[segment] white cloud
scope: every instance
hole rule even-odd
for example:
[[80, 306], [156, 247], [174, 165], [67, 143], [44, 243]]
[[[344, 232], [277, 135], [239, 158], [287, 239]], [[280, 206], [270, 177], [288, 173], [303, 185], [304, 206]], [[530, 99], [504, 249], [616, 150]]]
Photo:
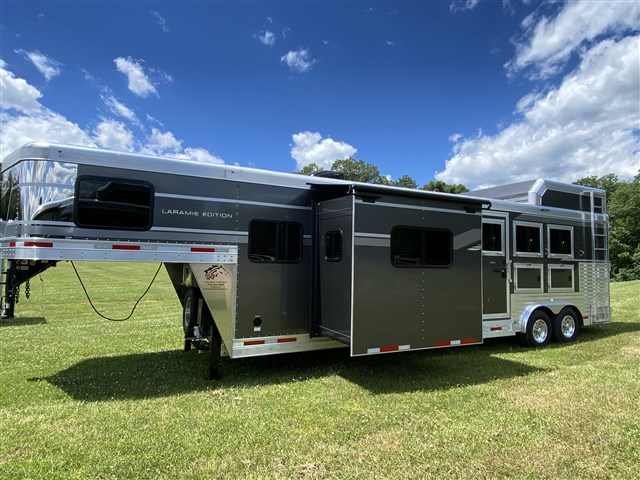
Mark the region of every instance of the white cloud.
[[167, 24], [166, 20], [162, 17], [160, 13], [156, 11], [151, 11], [150, 13], [155, 20], [158, 26], [164, 33], [168, 33], [170, 30], [167, 25]]
[[453, 156], [447, 161], [444, 170], [436, 174], [436, 178], [451, 183], [462, 183], [470, 187], [513, 182], [541, 176], [563, 181], [574, 181], [584, 176], [614, 173], [625, 179], [630, 179], [640, 168], [637, 130], [640, 123], [640, 61], [639, 48], [640, 36], [630, 36], [619, 40], [607, 39], [581, 54], [580, 66], [564, 78], [561, 84], [544, 94], [530, 94], [518, 101], [517, 110], [524, 117], [493, 136], [478, 134], [475, 138], [463, 139], [454, 136]]
[[179, 153], [181, 149], [182, 141], [175, 138], [174, 134], [169, 131], [163, 132], [154, 127], [151, 134], [148, 136], [146, 144], [142, 148], [141, 153], [160, 155], [175, 154]]
[[[22, 78], [17, 78], [9, 69], [5, 61], [0, 58], [0, 160], [27, 142], [44, 141], [55, 143], [100, 147], [123, 151], [162, 155], [210, 163], [223, 163], [222, 159], [203, 148], [193, 147], [182, 148], [182, 140], [177, 139], [173, 133], [153, 128], [143, 144], [135, 136], [122, 122], [112, 119], [101, 119], [92, 132], [87, 131], [63, 116], [47, 108], [40, 103], [42, 93]], [[108, 107], [118, 116], [139, 122], [133, 111], [113, 97], [108, 91], [100, 96]], [[157, 120], [147, 115], [148, 120], [160, 124]]]
[[23, 78], [16, 78], [14, 74], [7, 69], [7, 65], [5, 61], [0, 58], [0, 101], [3, 111], [13, 109], [22, 112], [30, 112], [37, 111], [41, 108], [38, 99], [42, 97], [42, 93], [36, 88], [29, 84]]
[[281, 62], [285, 63], [292, 71], [296, 71], [302, 73], [309, 71], [316, 62], [316, 60], [309, 57], [309, 53], [307, 49], [300, 49], [295, 51], [289, 51], [288, 53], [281, 57]]
[[100, 97], [108, 108], [109, 108], [112, 113], [116, 115], [126, 119], [134, 123], [139, 124], [139, 121], [134, 111], [121, 102], [112, 95], [107, 94], [103, 95], [101, 93]]
[[97, 145], [101, 147], [120, 151], [129, 152], [133, 151], [135, 147], [135, 141], [133, 133], [122, 123], [114, 120], [108, 119], [100, 122], [94, 130], [94, 138]]
[[527, 68], [532, 69], [529, 76], [534, 79], [550, 77], [558, 72], [570, 56], [582, 46], [597, 39], [603, 35], [636, 30], [640, 24], [640, 3], [633, 1], [580, 1], [566, 3], [554, 18], [532, 14], [523, 20], [522, 24], [525, 40], [516, 42], [516, 57], [504, 65], [511, 76]]
[[144, 69], [139, 62], [134, 60], [130, 57], [126, 58], [118, 57], [114, 61], [118, 70], [126, 76], [128, 80], [128, 87], [131, 92], [141, 97], [147, 97], [151, 94], [158, 96], [158, 92], [144, 71]]
[[343, 159], [355, 155], [357, 149], [348, 143], [336, 141], [330, 138], [323, 139], [320, 133], [305, 131], [292, 135], [293, 144], [291, 150], [291, 156], [296, 162], [298, 169], [313, 163], [327, 170], [329, 169], [334, 161], [338, 159]]
[[395, 46], [396, 44], [395, 42], [387, 40], [386, 43], [387, 46]]
[[265, 45], [268, 46], [272, 46], [274, 45], [276, 41], [276, 37], [274, 33], [267, 30], [262, 32], [257, 36], [260, 42]]
[[220, 164], [224, 164], [224, 160], [217, 156], [202, 148], [196, 148], [186, 147], [183, 153], [176, 155], [177, 158], [181, 158], [195, 161], [203, 163]]
[[450, 11], [453, 12], [468, 11], [472, 10], [476, 8], [480, 0], [454, 0], [449, 6]]
[[30, 52], [23, 50], [16, 50], [14, 52], [22, 55], [33, 64], [44, 77], [48, 81], [62, 73], [61, 68], [63, 64], [48, 56], [37, 51]]

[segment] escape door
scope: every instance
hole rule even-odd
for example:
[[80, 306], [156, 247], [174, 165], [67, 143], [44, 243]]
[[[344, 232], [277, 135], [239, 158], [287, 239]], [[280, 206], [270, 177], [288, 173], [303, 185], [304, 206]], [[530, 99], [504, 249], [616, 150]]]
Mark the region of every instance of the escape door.
[[509, 279], [510, 275], [508, 261], [508, 253], [509, 245], [508, 230], [506, 226], [507, 216], [484, 216], [482, 223], [482, 236], [483, 300], [483, 319], [508, 318], [510, 313], [509, 294]]

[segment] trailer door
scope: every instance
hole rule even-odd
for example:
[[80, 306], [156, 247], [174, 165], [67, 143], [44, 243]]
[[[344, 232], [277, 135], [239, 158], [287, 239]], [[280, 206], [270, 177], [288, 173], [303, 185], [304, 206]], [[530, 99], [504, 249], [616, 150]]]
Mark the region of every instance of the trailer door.
[[509, 281], [508, 250], [509, 246], [508, 231], [506, 227], [506, 216], [497, 214], [490, 216], [485, 215], [482, 222], [482, 263], [483, 273], [482, 277], [483, 285], [483, 319], [509, 318], [510, 305], [509, 300]]

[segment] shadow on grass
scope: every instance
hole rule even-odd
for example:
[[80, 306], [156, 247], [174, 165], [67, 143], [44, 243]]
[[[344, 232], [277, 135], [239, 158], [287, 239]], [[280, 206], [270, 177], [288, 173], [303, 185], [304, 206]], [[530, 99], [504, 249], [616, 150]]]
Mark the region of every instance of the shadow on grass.
[[[487, 341], [484, 345], [350, 358], [348, 348], [232, 360], [223, 358], [221, 366], [222, 379], [211, 382], [205, 378], [208, 353], [185, 352], [178, 350], [94, 358], [84, 360], [50, 377], [31, 380], [46, 380], [75, 399], [86, 401], [99, 401], [154, 398], [192, 392], [233, 387], [252, 387], [289, 383], [338, 376], [375, 394], [380, 394], [443, 390], [487, 383], [491, 381], [525, 376], [546, 370], [495, 356], [506, 351], [527, 350], [518, 346], [513, 338], [499, 338]], [[579, 341], [593, 341], [627, 332], [640, 331], [640, 325], [636, 323], [616, 323], [583, 330]]]
[[0, 327], [12, 327], [31, 325], [46, 324], [47, 322], [44, 317], [26, 317], [22, 318], [0, 319]]

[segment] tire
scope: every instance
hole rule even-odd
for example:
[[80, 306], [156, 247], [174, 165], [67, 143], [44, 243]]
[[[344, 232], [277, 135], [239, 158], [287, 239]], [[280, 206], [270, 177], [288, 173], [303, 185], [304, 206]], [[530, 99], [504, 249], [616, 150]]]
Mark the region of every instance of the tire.
[[579, 320], [577, 315], [573, 309], [566, 307], [564, 307], [554, 319], [553, 326], [553, 337], [560, 343], [566, 343], [574, 341], [577, 337], [579, 330]]
[[526, 346], [532, 348], [539, 348], [547, 346], [550, 342], [552, 334], [552, 326], [548, 315], [544, 312], [540, 310], [536, 310], [531, 315], [527, 323], [526, 331], [518, 335], [519, 342]]
[[185, 293], [183, 300], [183, 316], [182, 320], [185, 337], [192, 337], [194, 327], [197, 326], [198, 314], [198, 302], [199, 298], [197, 294], [197, 290], [194, 288], [188, 288]]

